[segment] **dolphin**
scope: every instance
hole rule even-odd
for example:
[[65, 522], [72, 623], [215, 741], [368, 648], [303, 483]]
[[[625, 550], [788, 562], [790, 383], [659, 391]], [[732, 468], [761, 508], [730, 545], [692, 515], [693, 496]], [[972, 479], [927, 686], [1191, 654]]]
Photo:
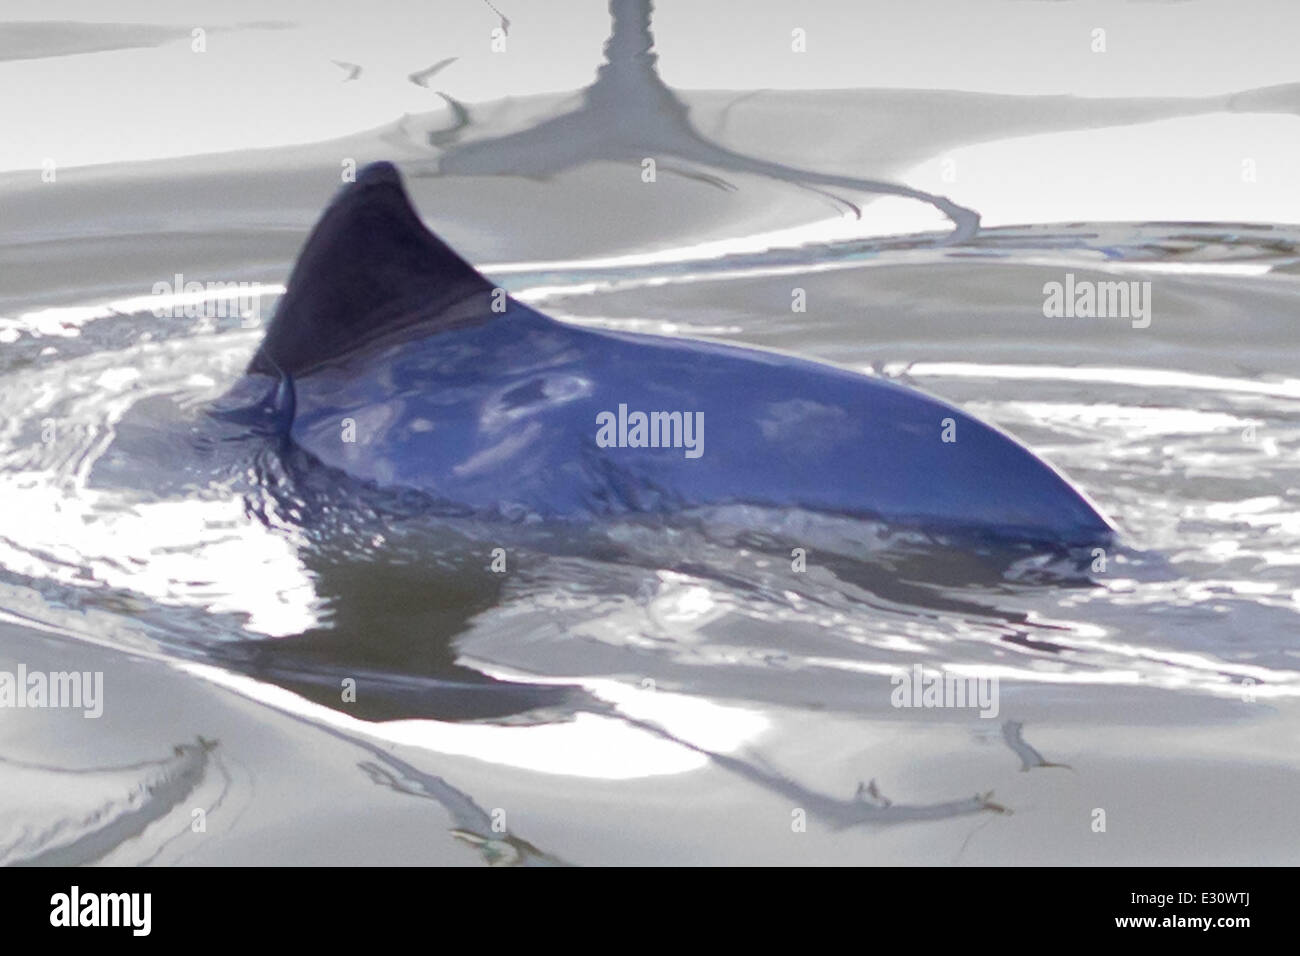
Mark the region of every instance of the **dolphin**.
[[631, 514], [666, 515], [724, 504], [806, 510], [943, 534], [1068, 547], [1107, 544], [1116, 530], [1080, 490], [1014, 438], [935, 397], [896, 383], [790, 354], [707, 341], [581, 328], [550, 318], [509, 297], [425, 227], [393, 164], [368, 165], [337, 196], [308, 237], [263, 340], [243, 377], [218, 403], [216, 414], [254, 423], [311, 462], [374, 488], [413, 494], [442, 512], [515, 522], [568, 522]]

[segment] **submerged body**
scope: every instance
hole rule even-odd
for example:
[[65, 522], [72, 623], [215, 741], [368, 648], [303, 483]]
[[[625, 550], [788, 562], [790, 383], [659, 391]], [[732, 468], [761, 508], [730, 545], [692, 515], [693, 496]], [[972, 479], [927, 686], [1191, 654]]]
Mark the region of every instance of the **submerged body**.
[[897, 525], [1070, 545], [1103, 542], [1114, 530], [1078, 490], [1015, 440], [943, 402], [900, 385], [783, 354], [701, 341], [588, 330], [560, 323], [505, 297], [421, 226], [391, 165], [370, 166], [335, 202], [307, 244], [282, 305], [240, 394], [274, 393], [273, 417], [284, 436], [323, 463], [376, 486], [416, 490], [449, 507], [512, 519], [570, 519], [737, 503], [866, 517]]

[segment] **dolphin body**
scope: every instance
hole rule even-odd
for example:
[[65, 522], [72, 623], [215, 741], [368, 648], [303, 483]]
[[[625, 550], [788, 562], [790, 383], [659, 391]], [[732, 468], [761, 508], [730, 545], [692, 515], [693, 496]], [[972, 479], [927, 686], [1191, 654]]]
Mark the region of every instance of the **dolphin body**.
[[364, 168], [327, 209], [301, 251], [276, 314], [243, 379], [219, 403], [222, 415], [253, 415], [287, 444], [369, 486], [413, 493], [450, 512], [517, 521], [563, 521], [734, 504], [803, 509], [937, 532], [1057, 546], [1086, 546], [1110, 541], [1115, 529], [1077, 488], [1014, 439], [949, 404], [901, 385], [782, 353], [703, 341], [579, 328], [561, 323], [509, 298], [423, 226], [393, 165], [381, 162]]

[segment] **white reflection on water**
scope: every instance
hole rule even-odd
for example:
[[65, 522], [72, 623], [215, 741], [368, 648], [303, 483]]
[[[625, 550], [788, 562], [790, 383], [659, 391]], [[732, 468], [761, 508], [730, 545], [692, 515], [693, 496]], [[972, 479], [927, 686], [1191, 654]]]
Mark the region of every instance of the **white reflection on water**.
[[[401, 720], [378, 723], [357, 720], [335, 709], [316, 704], [281, 688], [206, 665], [182, 663], [180, 669], [263, 703], [360, 736], [449, 755], [463, 756], [540, 773], [611, 780], [620, 780], [688, 772], [707, 765], [709, 757], [615, 718], [583, 712], [561, 723], [514, 726], [448, 723], [424, 720]], [[715, 753], [730, 753], [759, 738], [768, 723], [758, 712], [735, 706], [722, 706], [699, 698], [659, 691], [642, 691], [612, 680], [588, 681], [590, 688], [630, 717], [653, 722], [671, 734]]]
[[1191, 389], [1259, 395], [1283, 398], [1300, 398], [1300, 379], [1282, 379], [1278, 381], [1256, 381], [1165, 369], [1117, 367], [1069, 367], [950, 362], [917, 362], [901, 366], [886, 365], [886, 373], [904, 371], [913, 376], [960, 377], [1017, 380], [1067, 381], [1147, 387]]

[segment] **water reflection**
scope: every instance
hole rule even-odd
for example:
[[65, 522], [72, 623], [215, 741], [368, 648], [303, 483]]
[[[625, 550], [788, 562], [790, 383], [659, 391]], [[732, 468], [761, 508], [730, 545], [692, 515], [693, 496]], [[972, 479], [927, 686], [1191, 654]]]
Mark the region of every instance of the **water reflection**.
[[433, 171], [412, 175], [509, 175], [545, 178], [577, 166], [599, 160], [638, 164], [650, 157], [660, 169], [730, 191], [736, 187], [727, 180], [706, 170], [761, 176], [782, 181], [823, 195], [861, 215], [858, 205], [827, 190], [836, 189], [915, 199], [934, 206], [955, 224], [947, 242], [961, 242], [974, 236], [979, 227], [979, 215], [943, 197], [890, 182], [824, 173], [746, 155], [719, 145], [701, 133], [690, 120], [689, 107], [659, 78], [653, 46], [650, 0], [611, 0], [612, 29], [595, 82], [581, 92], [581, 104], [574, 110], [546, 120], [520, 132], [461, 142], [462, 134], [470, 125], [469, 111], [442, 93], [455, 114], [452, 125], [428, 134], [429, 145], [444, 149]]
[[454, 838], [474, 848], [489, 866], [566, 866], [564, 861], [510, 832], [499, 815], [496, 820], [470, 796], [440, 777], [425, 772], [368, 741], [336, 734], [370, 753], [375, 759], [361, 762], [357, 765], [373, 782], [396, 792], [431, 800], [441, 805], [452, 818], [453, 824], [449, 831]]
[[[199, 791], [216, 760], [214, 753], [218, 742], [200, 737], [196, 742], [177, 745], [169, 757], [124, 766], [78, 769], [0, 758], [6, 791], [12, 795], [0, 814], [0, 865], [43, 866], [76, 866], [100, 861], [128, 841], [142, 836], [149, 827], [171, 817], [172, 836], [158, 843], [146, 861], [156, 858], [170, 844], [190, 831], [192, 816], [187, 802]], [[223, 767], [218, 768], [222, 783], [220, 791], [205, 807], [205, 813], [217, 809], [225, 798], [230, 780]]]
[[1033, 747], [1026, 742], [1023, 737], [1023, 723], [1019, 721], [1005, 721], [1002, 728], [1003, 739], [1010, 748], [1021, 760], [1021, 771], [1026, 771], [1038, 768], [1057, 768], [1072, 769], [1066, 764], [1049, 762]]

